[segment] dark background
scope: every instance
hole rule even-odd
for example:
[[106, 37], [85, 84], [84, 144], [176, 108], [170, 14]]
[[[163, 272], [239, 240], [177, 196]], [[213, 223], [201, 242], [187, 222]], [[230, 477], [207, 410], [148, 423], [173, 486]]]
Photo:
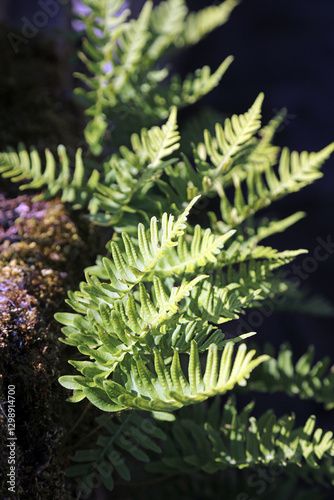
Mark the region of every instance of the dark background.
[[[288, 115], [284, 125], [276, 137], [276, 143], [297, 150], [318, 151], [334, 140], [334, 2], [330, 0], [244, 0], [234, 11], [228, 23], [217, 30], [199, 44], [180, 55], [175, 62], [177, 71], [185, 76], [190, 71], [209, 63], [214, 70], [225, 57], [231, 54], [235, 56], [235, 60], [217, 89], [201, 102], [228, 114], [246, 112], [260, 92], [265, 92], [263, 112], [264, 123], [270, 120], [281, 107], [288, 108]], [[297, 194], [291, 195], [275, 205], [275, 216], [283, 218], [299, 210], [307, 211], [308, 217], [286, 232], [266, 242], [280, 249], [308, 248], [312, 256], [319, 236], [326, 240], [330, 234], [334, 238], [334, 157], [325, 164], [324, 178]], [[277, 346], [284, 340], [291, 342], [296, 353], [301, 355], [311, 343], [316, 345], [318, 358], [328, 354], [334, 359], [333, 319], [293, 314], [277, 314], [266, 320], [259, 330], [259, 342], [269, 340]], [[320, 263], [316, 272], [310, 274], [304, 284], [334, 303], [333, 289], [334, 275], [334, 254], [325, 261]], [[11, 0], [1, 2], [0, 11], [4, 24], [19, 32], [22, 17], [31, 15], [38, 9], [36, 0], [27, 1]], [[66, 47], [66, 54], [72, 54], [67, 42], [59, 44], [60, 34], [50, 34], [55, 25], [69, 31], [70, 23], [64, 14], [66, 7], [42, 32], [55, 41], [57, 55], [53, 63], [58, 65], [62, 50]], [[63, 98], [68, 99], [71, 92], [71, 79], [60, 78], [61, 92], [55, 92], [59, 103], [59, 114], [64, 109]], [[22, 64], [22, 59], [11, 51], [10, 66], [15, 86], [21, 72], [15, 73], [16, 65]], [[54, 80], [37, 76], [42, 91], [48, 93], [48, 88], [54, 86]], [[214, 2], [195, 0], [188, 0], [190, 9], [200, 9]], [[4, 53], [8, 54], [8, 40], [2, 39], [4, 50], [0, 54], [0, 64]], [[134, 10], [138, 11], [143, 1], [132, 0]], [[0, 93], [5, 97], [7, 91], [1, 81]], [[67, 104], [65, 118], [72, 115]], [[10, 107], [6, 111], [6, 118], [10, 119]], [[66, 68], [70, 75], [71, 66], [70, 62]], [[26, 141], [35, 139], [33, 133]], [[25, 94], [20, 93], [20, 98], [24, 100]], [[19, 117], [15, 107], [15, 119]], [[43, 55], [53, 64], [48, 55]], [[73, 143], [79, 140], [75, 136]]]

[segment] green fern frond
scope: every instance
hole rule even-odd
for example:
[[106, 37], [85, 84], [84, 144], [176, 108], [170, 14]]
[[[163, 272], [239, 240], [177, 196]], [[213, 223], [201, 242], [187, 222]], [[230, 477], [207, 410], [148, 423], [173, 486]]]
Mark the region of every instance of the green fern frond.
[[192, 341], [188, 367], [188, 381], [182, 370], [178, 353], [175, 351], [170, 368], [166, 366], [158, 350], [154, 350], [154, 364], [155, 374], [144, 364], [141, 358], [135, 356], [131, 361], [131, 370], [129, 374], [123, 373], [124, 384], [109, 380], [104, 380], [103, 386], [110, 399], [116, 404], [122, 405], [126, 408], [135, 408], [148, 411], [159, 412], [171, 412], [183, 406], [200, 402], [218, 394], [223, 394], [232, 389], [236, 384], [245, 385], [253, 369], [269, 357], [264, 356], [253, 359], [255, 351], [248, 352], [245, 343], [239, 346], [235, 360], [232, 363], [233, 343], [227, 343], [223, 349], [219, 369], [218, 350], [214, 343], [209, 348], [204, 376], [202, 376], [198, 351], [196, 343]]
[[248, 112], [239, 116], [235, 115], [225, 120], [224, 128], [219, 124], [215, 125], [216, 136], [212, 137], [211, 133], [206, 129], [204, 133], [204, 143], [200, 143], [193, 149], [195, 169], [186, 156], [182, 155], [183, 161], [167, 167], [165, 171], [168, 176], [168, 183], [158, 180], [157, 184], [169, 203], [179, 204], [185, 199], [189, 199], [198, 194], [203, 194], [210, 198], [215, 197], [218, 193], [222, 198], [224, 194], [221, 186], [229, 186], [235, 177], [241, 182], [247, 177], [249, 171], [245, 167], [252, 152], [256, 158], [250, 159], [250, 166], [256, 161], [258, 166], [260, 157], [260, 165], [264, 165], [263, 168], [268, 167], [267, 150], [256, 156], [254, 152], [259, 143], [259, 139], [254, 136], [260, 129], [261, 107], [264, 95], [260, 94]]
[[206, 280], [198, 286], [193, 288], [189, 299], [185, 301], [181, 309], [187, 311], [189, 316], [200, 318], [214, 324], [221, 324], [229, 321], [238, 319], [240, 314], [253, 305], [259, 299], [258, 296], [261, 292], [261, 287], [254, 291], [252, 285], [247, 291], [245, 286], [241, 287], [240, 283], [229, 283], [226, 287], [219, 286], [220, 279], [212, 278], [210, 281]]
[[97, 204], [97, 200], [94, 195], [99, 179], [100, 174], [95, 169], [88, 178], [82, 159], [82, 150], [78, 149], [76, 153], [75, 162], [73, 171], [71, 171], [70, 162], [65, 147], [61, 145], [58, 148], [58, 161], [48, 149], [45, 150], [45, 165], [43, 165], [39, 154], [35, 148], [31, 147], [29, 153], [26, 149], [23, 144], [20, 144], [17, 153], [13, 148], [9, 148], [7, 152], [0, 153], [0, 172], [4, 178], [10, 178], [13, 182], [32, 181], [19, 187], [20, 190], [45, 188], [47, 189], [34, 200], [49, 199], [61, 192], [61, 201], [74, 203], [74, 208], [82, 208], [88, 203], [90, 210], [94, 210]]
[[168, 106], [175, 105], [181, 108], [188, 105], [193, 104], [213, 90], [220, 83], [221, 79], [234, 59], [231, 55], [224, 60], [216, 70], [212, 74], [209, 66], [198, 69], [192, 74], [188, 75], [183, 82], [176, 76], [172, 79], [171, 84], [166, 87], [166, 92], [165, 96], [167, 103], [171, 103]]
[[[136, 284], [143, 280], [143, 277], [156, 267], [158, 262], [164, 255], [168, 249], [178, 245], [178, 241], [174, 241], [185, 232], [187, 217], [192, 207], [197, 201], [199, 197], [195, 197], [188, 205], [182, 214], [174, 222], [174, 216], [163, 213], [159, 229], [157, 217], [152, 217], [148, 236], [144, 224], [139, 224], [137, 232], [138, 243], [135, 247], [127, 233], [122, 234], [124, 252], [121, 252], [118, 244], [112, 240], [108, 246], [113, 258], [113, 262], [106, 258], [103, 261], [106, 270], [111, 284], [110, 292], [119, 290], [119, 297], [123, 296]], [[98, 288], [102, 291], [103, 288], [95, 277], [95, 283], [88, 282], [94, 287]], [[103, 287], [107, 289], [108, 285]]]
[[194, 235], [187, 235], [184, 233], [179, 237], [177, 247], [167, 249], [163, 257], [159, 262], [156, 268], [156, 272], [158, 276], [164, 276], [187, 273], [193, 273], [198, 268], [205, 266], [209, 269], [211, 264], [215, 267], [218, 260], [218, 256], [225, 244], [234, 234], [233, 230], [223, 235], [217, 236], [212, 233], [210, 229], [202, 230], [201, 225], [196, 225], [194, 231]]
[[277, 175], [274, 168], [271, 164], [270, 166], [260, 173], [250, 169], [246, 182], [247, 188], [247, 200], [245, 200], [240, 181], [238, 177], [233, 177], [234, 191], [234, 201], [232, 206], [229, 200], [222, 185], [217, 185], [221, 199], [221, 208], [222, 220], [226, 225], [224, 230], [228, 230], [240, 224], [247, 218], [268, 205], [286, 195], [299, 190], [323, 176], [319, 170], [325, 161], [331, 154], [334, 150], [334, 143], [317, 153], [311, 153], [303, 152], [299, 154], [295, 151], [291, 153], [284, 147], [279, 163]]
[[185, 27], [181, 39], [178, 44], [192, 45], [197, 43], [211, 32], [222, 25], [227, 22], [233, 9], [240, 3], [239, 0], [226, 0], [219, 5], [215, 5], [207, 7], [195, 13], [190, 13], [186, 21]]
[[135, 153], [142, 158], [146, 156], [150, 161], [150, 162], [147, 168], [153, 169], [160, 165], [163, 158], [170, 155], [179, 148], [180, 144], [179, 143], [180, 137], [177, 125], [177, 108], [173, 107], [167, 123], [160, 128], [158, 127], [154, 127], [149, 130], [143, 129], [141, 132], [141, 138], [135, 134], [132, 137], [132, 143]]
[[150, 460], [148, 453], [161, 454], [162, 450], [158, 443], [166, 440], [167, 436], [164, 432], [153, 420], [132, 411], [116, 415], [112, 419], [106, 415], [96, 418], [96, 423], [101, 429], [94, 449], [77, 450], [70, 460], [76, 464], [66, 468], [66, 476], [71, 477], [83, 476], [81, 483], [81, 489], [84, 494], [89, 495], [93, 489], [92, 480], [96, 470], [101, 476], [102, 482], [108, 491], [113, 491], [116, 479], [121, 479], [128, 482], [131, 478], [131, 471], [129, 467], [133, 460], [148, 464]]
[[[77, 89], [76, 93], [87, 109], [86, 113], [91, 119], [85, 130], [85, 137], [94, 155], [102, 153], [102, 143], [108, 127], [112, 125], [117, 131], [116, 137], [119, 145], [127, 142], [127, 136], [133, 132], [149, 126], [158, 121], [166, 119], [173, 106], [181, 107], [194, 103], [217, 85], [232, 60], [228, 57], [217, 70], [211, 74], [210, 68], [206, 66], [182, 82], [176, 76], [168, 86], [162, 82], [169, 76], [169, 68], [156, 67], [160, 57], [172, 46], [180, 45], [184, 30], [188, 10], [183, 0], [168, 0], [153, 8], [153, 2], [146, 1], [138, 18], [127, 21], [130, 11], [124, 10], [118, 17], [117, 15], [124, 2], [96, 4], [88, 3], [92, 10], [91, 15], [84, 19], [87, 38], [84, 42], [84, 51], [80, 55], [90, 74], [77, 74], [88, 89]], [[224, 22], [222, 13], [232, 9], [232, 5], [226, 5], [215, 9], [220, 12], [213, 23], [211, 9], [201, 15], [201, 22], [210, 15], [210, 22], [205, 25], [205, 33]], [[112, 29], [110, 19], [116, 18]]]
[[[169, 440], [170, 446], [164, 446], [163, 459], [159, 462], [149, 464], [146, 468], [153, 473], [161, 473], [162, 469], [171, 473], [176, 470], [186, 473], [193, 472], [194, 468], [201, 470], [207, 473], [213, 473], [223, 469], [252, 467], [274, 464], [279, 465], [287, 471], [296, 472], [303, 465], [308, 465], [307, 470], [317, 470], [324, 461], [333, 464], [334, 443], [332, 431], [324, 433], [320, 428], [315, 430], [315, 417], [311, 416], [307, 421], [304, 427], [294, 429], [295, 415], [277, 418], [272, 411], [268, 411], [258, 419], [249, 416], [255, 403], [248, 404], [239, 414], [233, 402], [228, 402], [220, 415], [218, 399], [210, 408], [206, 416], [203, 410], [195, 413], [192, 409], [182, 410], [180, 417], [172, 426], [173, 440]], [[333, 471], [331, 476], [327, 478], [327, 482], [334, 483]]]
[[[136, 227], [141, 219], [148, 220], [160, 209], [153, 200], [149, 200], [149, 210], [145, 210], [145, 201], [147, 197], [147, 193], [168, 165], [174, 163], [175, 159], [165, 159], [179, 148], [179, 136], [177, 122], [177, 108], [172, 108], [169, 118], [161, 127], [155, 126], [148, 130], [143, 128], [140, 135], [132, 133], [131, 140], [132, 150], [122, 145], [118, 154], [113, 154], [109, 160], [105, 162], [103, 179], [96, 186], [96, 196], [99, 206], [99, 213], [93, 215], [91, 219], [100, 224], [113, 225], [116, 231], [120, 233], [120, 225], [123, 217], [136, 213], [138, 217], [133, 223]], [[130, 204], [137, 207], [137, 210], [129, 208]]]
[[[83, 376], [68, 376], [60, 377], [59, 382], [65, 387], [75, 391], [74, 398], [85, 396], [92, 404], [105, 411], [116, 411], [134, 408], [151, 412], [170, 413], [186, 405], [198, 403], [218, 394], [223, 394], [232, 389], [236, 384], [245, 385], [252, 371], [261, 363], [267, 360], [268, 356], [264, 355], [254, 359], [255, 350], [247, 352], [245, 343], [239, 346], [235, 360], [232, 361], [234, 346], [233, 342], [226, 343], [223, 349], [219, 368], [218, 349], [216, 344], [211, 344], [208, 353], [204, 375], [202, 375], [197, 344], [192, 340], [188, 368], [188, 381], [181, 367], [178, 351], [174, 352], [170, 368], [166, 366], [158, 350], [154, 349], [154, 373], [145, 364], [143, 358], [137, 355], [124, 358], [122, 364], [115, 370], [113, 379], [107, 379], [114, 368], [110, 369], [88, 362], [71, 361], [72, 365], [82, 372]], [[84, 355], [92, 351], [85, 348]], [[96, 352], [95, 359], [100, 354]]]
[[330, 367], [330, 359], [327, 357], [319, 361], [314, 364], [314, 347], [310, 346], [307, 352], [295, 363], [293, 363], [293, 355], [289, 344], [283, 344], [276, 356], [273, 347], [268, 344], [265, 348], [265, 352], [270, 354], [271, 358], [268, 363], [262, 366], [251, 381], [250, 389], [265, 392], [277, 392], [281, 391], [291, 396], [297, 396], [303, 399], [312, 399], [319, 403], [324, 404], [327, 410], [334, 408], [334, 376], [333, 367]]
[[155, 38], [152, 44], [148, 50], [148, 56], [153, 60], [157, 60], [167, 49], [175, 44], [177, 45], [177, 41], [184, 29], [184, 23], [188, 13], [188, 9], [184, 0], [167, 0], [159, 3], [153, 10], [151, 18], [151, 28]]
[[216, 135], [214, 140], [207, 130], [204, 133], [204, 143], [206, 154], [210, 159], [215, 168], [213, 177], [217, 177], [219, 174], [228, 172], [231, 168], [233, 163], [233, 159], [236, 154], [240, 154], [241, 149], [246, 147], [251, 139], [261, 127], [261, 106], [265, 95], [260, 94], [248, 112], [243, 115], [234, 115], [230, 118], [225, 119], [224, 128], [219, 124], [216, 125]]
[[119, 92], [126, 83], [132, 73], [134, 73], [140, 66], [142, 57], [142, 53], [147, 42], [150, 36], [149, 27], [150, 18], [153, 6], [152, 2], [149, 0], [145, 2], [145, 3], [138, 19], [130, 21], [128, 25], [128, 29], [124, 30], [119, 41], [119, 45], [117, 51], [119, 62], [114, 72], [115, 78], [113, 85], [116, 92]]

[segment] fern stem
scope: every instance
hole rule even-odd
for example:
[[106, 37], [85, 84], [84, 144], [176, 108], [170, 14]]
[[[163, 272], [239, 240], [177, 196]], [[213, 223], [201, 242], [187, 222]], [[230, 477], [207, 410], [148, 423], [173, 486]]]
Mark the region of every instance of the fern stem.
[[90, 407], [92, 406], [92, 403], [88, 403], [86, 407], [74, 424], [70, 430], [68, 431], [64, 437], [63, 443], [64, 445], [67, 441], [69, 436], [76, 428], [82, 420]]

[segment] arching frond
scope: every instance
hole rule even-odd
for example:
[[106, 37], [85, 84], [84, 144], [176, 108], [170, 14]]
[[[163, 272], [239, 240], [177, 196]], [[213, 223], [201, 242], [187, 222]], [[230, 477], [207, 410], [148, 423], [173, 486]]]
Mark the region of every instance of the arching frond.
[[164, 276], [187, 273], [193, 273], [196, 268], [200, 268], [211, 263], [214, 265], [217, 263], [217, 258], [225, 244], [234, 234], [233, 230], [223, 235], [217, 236], [213, 234], [209, 228], [203, 231], [199, 225], [195, 225], [194, 231], [194, 235], [187, 235], [184, 233], [179, 237], [177, 246], [167, 249], [163, 257], [159, 262], [156, 271], [157, 275]]
[[[213, 5], [205, 8], [195, 13], [190, 13], [186, 21], [185, 29], [180, 38], [181, 38], [183, 44], [195, 44], [215, 29], [223, 24], [228, 20], [233, 9], [239, 4], [239, 0], [226, 0], [218, 5]], [[177, 42], [181, 44], [181, 41]]]
[[298, 191], [323, 176], [320, 170], [326, 158], [327, 160], [334, 150], [334, 143], [333, 143], [317, 153], [310, 153], [304, 152], [300, 153], [294, 152], [290, 153], [287, 148], [283, 149], [278, 168], [278, 174], [275, 173], [274, 166], [270, 165], [261, 173], [250, 170], [246, 181], [247, 193], [246, 201], [244, 196], [241, 184], [238, 177], [234, 177], [233, 181], [234, 187], [234, 201], [232, 206], [227, 196], [222, 185], [217, 186], [221, 199], [221, 209], [222, 219], [226, 226], [225, 231], [240, 224], [247, 218], [266, 206], [290, 193]]
[[271, 360], [260, 368], [251, 384], [251, 389], [263, 392], [283, 392], [291, 396], [297, 396], [303, 399], [312, 399], [319, 403], [324, 404], [327, 409], [334, 408], [334, 375], [333, 368], [330, 367], [330, 359], [327, 357], [314, 363], [314, 347], [310, 346], [307, 352], [299, 358], [295, 364], [293, 361], [293, 354], [288, 344], [283, 344], [280, 349], [277, 356], [272, 346], [268, 345], [265, 348], [265, 352], [271, 355]]
[[115, 74], [114, 87], [115, 91], [118, 92], [126, 83], [131, 74], [135, 72], [139, 68], [144, 48], [150, 36], [149, 25], [153, 4], [150, 0], [145, 2], [145, 3], [138, 19], [130, 21], [126, 30], [124, 30], [119, 40], [119, 44], [117, 52], [119, 63], [115, 69], [114, 76]]
[[203, 401], [217, 394], [223, 394], [238, 384], [244, 386], [253, 369], [268, 358], [264, 356], [253, 359], [255, 351], [248, 352], [245, 343], [239, 346], [235, 360], [232, 361], [234, 343], [227, 343], [222, 352], [219, 368], [218, 351], [217, 347], [214, 343], [209, 348], [204, 376], [202, 375], [200, 362], [196, 343], [192, 341], [188, 367], [188, 379], [186, 378], [182, 369], [177, 351], [175, 353], [170, 367], [166, 367], [158, 350], [154, 350], [154, 366], [155, 374], [144, 364], [141, 358], [135, 356], [131, 361], [131, 369], [130, 374], [122, 374], [125, 378], [123, 384], [112, 380], [104, 380], [103, 386], [110, 399], [116, 404], [124, 405], [124, 408], [134, 408], [157, 412], [171, 412], [183, 406]]
[[0, 153], [0, 172], [4, 178], [9, 178], [14, 182], [31, 181], [26, 184], [21, 185], [18, 189], [41, 189], [46, 188], [45, 192], [34, 199], [48, 199], [60, 193], [62, 202], [72, 202], [75, 208], [81, 208], [88, 204], [93, 212], [96, 207], [98, 201], [94, 196], [100, 175], [96, 169], [88, 177], [82, 158], [82, 150], [78, 149], [76, 153], [74, 169], [71, 169], [70, 162], [65, 147], [61, 145], [58, 148], [58, 159], [47, 149], [45, 151], [45, 166], [36, 148], [31, 147], [29, 153], [26, 149], [23, 144], [20, 144], [17, 153], [13, 148], [9, 148], [7, 152]]
[[[177, 109], [173, 108], [166, 123], [160, 127], [155, 126], [148, 130], [143, 128], [140, 135], [132, 133], [131, 140], [132, 149], [121, 145], [119, 154], [114, 153], [104, 165], [104, 179], [98, 183], [96, 197], [99, 201], [99, 207], [100, 211], [93, 219], [100, 223], [103, 221], [106, 225], [119, 224], [124, 216], [133, 213], [141, 214], [141, 220], [148, 220], [159, 210], [154, 200], [149, 200], [149, 210], [145, 210], [145, 204], [146, 194], [161, 175], [166, 167], [175, 162], [175, 159], [165, 159], [179, 148], [179, 136], [177, 124]], [[131, 203], [137, 206], [137, 211], [128, 208]], [[140, 219], [136, 223], [135, 219], [133, 225], [137, 225]]]
[[[188, 39], [191, 33], [199, 38], [223, 23], [236, 2], [229, 0], [222, 6], [204, 10], [193, 17], [187, 17], [188, 9], [184, 0], [168, 0], [153, 8], [153, 1], [146, 0], [138, 19], [128, 20], [129, 12], [125, 7], [126, 2], [117, 2], [89, 3], [92, 13], [83, 19], [87, 37], [84, 41], [81, 59], [86, 64], [89, 74], [80, 73], [76, 75], [88, 89], [82, 88], [75, 91], [87, 109], [86, 112], [90, 119], [85, 131], [85, 137], [93, 153], [98, 156], [103, 150], [102, 143], [107, 140], [109, 127], [118, 130], [113, 136], [112, 146], [126, 143], [128, 136], [144, 127], [148, 127], [160, 120], [166, 119], [173, 106], [182, 107], [193, 103], [205, 95], [217, 85], [232, 60], [228, 57], [213, 74], [207, 65], [182, 82], [176, 76], [167, 86], [164, 82], [169, 75], [168, 67], [157, 66], [158, 61], [170, 47], [179, 47], [185, 44], [185, 27]], [[199, 31], [199, 21], [204, 30]]]
[[166, 89], [166, 99], [168, 103], [179, 107], [183, 107], [196, 102], [215, 88], [219, 84], [222, 77], [234, 59], [231, 55], [224, 60], [216, 70], [212, 74], [209, 66], [205, 66], [202, 68], [196, 70], [193, 75], [189, 74], [183, 82], [177, 76], [172, 79], [171, 84]]
[[250, 140], [260, 128], [261, 124], [261, 108], [264, 96], [260, 94], [248, 112], [241, 116], [234, 115], [230, 118], [225, 119], [224, 128], [219, 124], [216, 125], [216, 135], [214, 139], [207, 130], [204, 133], [204, 145], [207, 154], [215, 168], [214, 176], [216, 177], [221, 173], [226, 173], [231, 169], [233, 162], [233, 157], [245, 148]]
[[142, 281], [144, 276], [154, 269], [168, 248], [172, 248], [178, 244], [177, 238], [183, 234], [185, 230], [187, 217], [192, 207], [198, 199], [198, 197], [193, 199], [182, 214], [175, 221], [173, 215], [163, 214], [160, 225], [156, 217], [151, 218], [150, 230], [147, 232], [143, 224], [139, 224], [137, 232], [138, 244], [134, 245], [130, 237], [125, 233], [122, 234], [123, 245], [124, 251], [121, 250], [118, 244], [112, 240], [108, 246], [112, 255], [112, 260], [104, 258], [103, 263], [109, 279], [110, 284], [101, 284], [97, 277], [91, 278], [87, 275], [88, 286], [83, 286], [87, 291], [93, 293], [97, 297], [109, 297], [108, 303], [112, 303], [113, 300], [121, 298], [127, 294], [134, 286]]
[[148, 50], [148, 56], [153, 60], [157, 60], [165, 51], [167, 49], [177, 43], [178, 39], [183, 32], [185, 20], [188, 13], [188, 9], [184, 0], [167, 0], [159, 3], [153, 10], [151, 18], [151, 28], [154, 35], [154, 40]]

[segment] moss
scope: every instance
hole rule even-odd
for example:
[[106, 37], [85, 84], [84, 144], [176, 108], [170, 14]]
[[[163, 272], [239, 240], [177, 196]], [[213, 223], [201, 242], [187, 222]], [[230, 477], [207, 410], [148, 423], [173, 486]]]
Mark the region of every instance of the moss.
[[[7, 200], [0, 195], [1, 226], [0, 231], [0, 345], [1, 401], [6, 401], [8, 384], [14, 384], [16, 388], [16, 435], [17, 439], [16, 474], [16, 491], [19, 499], [64, 500], [69, 495], [65, 480], [61, 443], [64, 408], [66, 396], [58, 383], [60, 349], [58, 340], [59, 326], [53, 319], [54, 312], [64, 308], [63, 302], [67, 289], [77, 283], [84, 266], [90, 264], [89, 242], [82, 240], [80, 229], [71, 219], [65, 207], [57, 200], [33, 203], [30, 196], [22, 196], [14, 200]], [[5, 447], [6, 437], [6, 426], [2, 425], [2, 457], [6, 465], [8, 453]], [[4, 483], [0, 498], [8, 498], [7, 487]], [[5, 417], [1, 414], [2, 424]]]

